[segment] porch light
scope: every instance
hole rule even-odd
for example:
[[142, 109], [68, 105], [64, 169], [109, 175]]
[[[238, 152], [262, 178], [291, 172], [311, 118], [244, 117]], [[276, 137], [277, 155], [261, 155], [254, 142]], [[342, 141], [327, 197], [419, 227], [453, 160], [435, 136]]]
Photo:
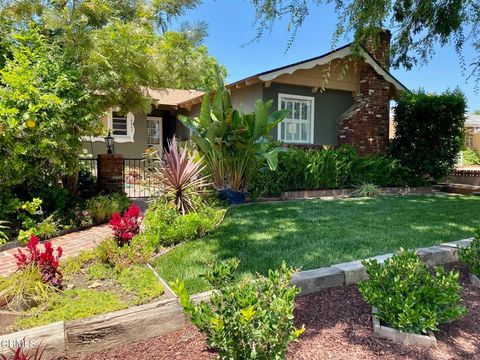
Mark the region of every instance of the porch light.
[[103, 139], [105, 139], [105, 143], [107, 147], [107, 154], [113, 154], [114, 144], [114, 138], [111, 134], [111, 130], [109, 128], [108, 135]]

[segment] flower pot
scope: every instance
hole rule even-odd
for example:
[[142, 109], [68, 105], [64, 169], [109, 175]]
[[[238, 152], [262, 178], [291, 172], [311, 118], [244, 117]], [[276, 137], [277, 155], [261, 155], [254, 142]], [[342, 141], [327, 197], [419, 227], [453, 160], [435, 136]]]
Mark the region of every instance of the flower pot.
[[217, 194], [220, 200], [225, 201], [230, 201], [231, 196], [232, 192], [233, 191], [229, 188], [225, 189], [221, 189], [217, 191]]
[[236, 205], [245, 203], [247, 194], [248, 193], [244, 192], [231, 191], [230, 202], [232, 204]]
[[227, 201], [231, 204], [232, 204], [236, 205], [245, 203], [247, 194], [246, 192], [234, 191], [230, 189], [222, 189], [217, 191], [218, 197], [223, 201]]

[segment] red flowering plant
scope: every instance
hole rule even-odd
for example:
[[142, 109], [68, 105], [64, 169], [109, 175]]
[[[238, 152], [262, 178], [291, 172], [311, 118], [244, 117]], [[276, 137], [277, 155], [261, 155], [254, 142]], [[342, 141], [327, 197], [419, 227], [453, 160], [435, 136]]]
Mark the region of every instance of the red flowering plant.
[[113, 232], [114, 239], [118, 246], [122, 247], [126, 244], [130, 244], [131, 239], [140, 232], [140, 226], [142, 218], [140, 216], [140, 209], [135, 204], [131, 204], [129, 208], [124, 212], [123, 217], [118, 213], [114, 213], [109, 223], [112, 228]]
[[17, 267], [19, 271], [29, 266], [33, 265], [39, 268], [42, 274], [42, 278], [43, 282], [57, 287], [61, 287], [62, 281], [62, 275], [58, 268], [59, 268], [59, 260], [62, 255], [62, 248], [58, 247], [56, 250], [57, 255], [53, 255], [55, 251], [50, 241], [45, 242], [44, 247], [44, 251], [42, 251], [38, 248], [39, 238], [33, 235], [32, 235], [26, 247], [26, 251], [25, 253], [20, 249], [17, 250], [18, 254], [13, 254], [17, 261]]

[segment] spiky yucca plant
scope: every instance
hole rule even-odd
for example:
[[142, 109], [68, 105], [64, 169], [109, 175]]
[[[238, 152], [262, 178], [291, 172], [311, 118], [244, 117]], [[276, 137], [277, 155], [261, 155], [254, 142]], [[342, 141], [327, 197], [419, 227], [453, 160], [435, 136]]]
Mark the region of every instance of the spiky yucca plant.
[[204, 167], [201, 162], [197, 161], [189, 155], [187, 147], [179, 148], [176, 137], [168, 142], [169, 146], [169, 150], [165, 151], [163, 159], [155, 170], [163, 186], [164, 194], [169, 202], [173, 203], [175, 207], [180, 213], [185, 214], [191, 211], [195, 210], [198, 198], [205, 190], [209, 184], [208, 180], [202, 173]]

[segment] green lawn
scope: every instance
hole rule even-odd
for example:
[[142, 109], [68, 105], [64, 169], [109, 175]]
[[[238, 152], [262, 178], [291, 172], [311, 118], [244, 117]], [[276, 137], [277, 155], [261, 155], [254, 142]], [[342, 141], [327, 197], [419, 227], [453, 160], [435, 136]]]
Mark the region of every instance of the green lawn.
[[170, 281], [180, 278], [185, 281], [187, 288], [193, 292], [207, 290], [207, 283], [198, 277], [204, 270], [206, 265], [218, 260], [234, 257], [241, 259], [240, 271], [243, 277], [248, 277], [257, 272], [264, 273], [270, 268], [279, 266], [284, 258], [290, 266], [311, 269], [392, 252], [400, 248], [417, 248], [465, 238], [473, 236], [475, 228], [480, 227], [480, 196], [389, 196], [368, 199], [316, 200], [282, 202], [270, 204], [255, 204], [231, 209], [222, 225], [210, 235], [200, 240], [185, 243], [157, 260], [155, 265], [161, 276]]

